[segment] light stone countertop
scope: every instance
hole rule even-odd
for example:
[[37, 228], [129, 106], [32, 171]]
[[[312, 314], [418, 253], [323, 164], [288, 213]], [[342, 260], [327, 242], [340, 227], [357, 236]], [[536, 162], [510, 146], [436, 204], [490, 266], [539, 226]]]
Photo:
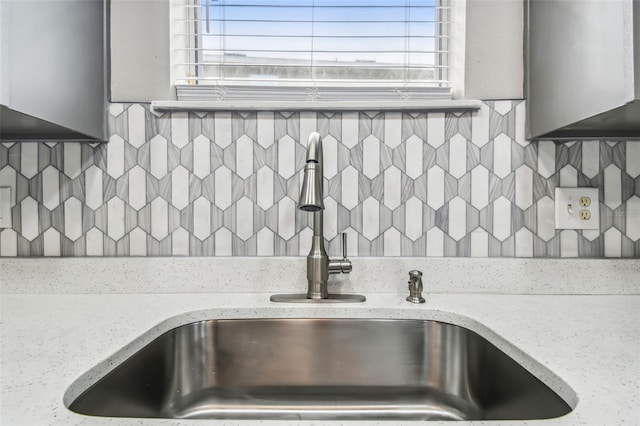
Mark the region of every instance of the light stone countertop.
[[[640, 295], [540, 295], [426, 294], [427, 304], [412, 305], [404, 301], [404, 293], [367, 293], [368, 302], [351, 305], [294, 305], [269, 303], [268, 293], [201, 293], [197, 294], [1, 294], [1, 401], [0, 422], [3, 426], [54, 425], [175, 425], [235, 424], [304, 425], [318, 424], [373, 425], [372, 422], [337, 422], [174, 420], [103, 418], [75, 414], [64, 407], [63, 398], [70, 399], [87, 386], [85, 373], [97, 365], [104, 371], [148, 340], [173, 326], [204, 318], [305, 317], [423, 318], [450, 321], [478, 332], [522, 364], [573, 405], [577, 402], [576, 408], [568, 415], [551, 420], [516, 422], [473, 422], [474, 425], [592, 425], [597, 426], [640, 425]], [[142, 341], [127, 345], [143, 334]], [[445, 426], [451, 422], [427, 422]], [[381, 421], [380, 425], [401, 424]], [[455, 422], [464, 426], [471, 422]]]
[[[640, 259], [512, 259], [354, 258], [354, 272], [346, 276], [332, 277], [330, 291], [365, 293], [367, 302], [359, 304], [277, 304], [269, 302], [269, 294], [305, 291], [304, 258], [24, 258], [0, 260], [0, 426], [62, 425], [249, 425], [253, 424], [286, 425], [374, 425], [370, 422], [333, 422], [174, 420], [85, 417], [70, 411], [64, 406], [94, 381], [159, 334], [175, 326], [202, 319], [308, 317], [435, 319], [464, 326], [485, 337], [551, 387], [575, 409], [561, 418], [539, 421], [472, 422], [477, 425], [588, 425], [597, 426], [640, 425]], [[409, 269], [421, 269], [424, 273], [426, 304], [414, 305], [404, 301]], [[388, 426], [402, 423], [385, 421], [377, 424]], [[451, 422], [427, 422], [445, 426]]]

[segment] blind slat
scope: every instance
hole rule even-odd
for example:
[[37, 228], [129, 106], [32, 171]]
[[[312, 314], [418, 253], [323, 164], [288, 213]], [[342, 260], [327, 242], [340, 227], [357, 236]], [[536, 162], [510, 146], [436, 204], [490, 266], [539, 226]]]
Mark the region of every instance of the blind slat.
[[174, 50], [177, 82], [208, 85], [233, 81], [248, 82], [257, 81], [261, 84], [276, 84], [280, 82], [317, 83], [343, 81], [358, 85], [358, 81], [367, 86], [378, 84], [416, 85], [420, 84], [444, 89], [449, 87], [449, 8], [447, 0], [388, 0], [375, 3], [362, 0], [267, 0], [263, 2], [237, 0], [185, 0], [184, 15], [171, 20], [183, 30], [172, 32], [178, 46]]

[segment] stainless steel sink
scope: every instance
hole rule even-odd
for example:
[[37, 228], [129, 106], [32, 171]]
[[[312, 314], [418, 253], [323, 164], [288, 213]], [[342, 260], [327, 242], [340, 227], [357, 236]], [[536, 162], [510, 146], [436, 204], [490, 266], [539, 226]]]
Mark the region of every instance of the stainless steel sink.
[[349, 319], [257, 319], [253, 320], [212, 320], [193, 323], [176, 328], [160, 336], [121, 364], [74, 400], [68, 408], [79, 413], [98, 416], [164, 418], [261, 419], [339, 419], [466, 420], [541, 419], [561, 416], [572, 410], [567, 403], [519, 364], [478, 334], [461, 327], [436, 321]]

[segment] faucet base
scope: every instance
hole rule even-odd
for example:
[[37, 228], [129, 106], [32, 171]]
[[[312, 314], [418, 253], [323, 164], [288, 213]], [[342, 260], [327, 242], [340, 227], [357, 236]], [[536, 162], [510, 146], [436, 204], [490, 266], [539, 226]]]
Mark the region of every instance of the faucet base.
[[309, 299], [305, 293], [300, 293], [298, 294], [276, 294], [271, 296], [270, 299], [272, 302], [293, 303], [358, 303], [366, 301], [366, 297], [362, 295], [352, 294], [329, 294], [328, 298], [320, 299]]

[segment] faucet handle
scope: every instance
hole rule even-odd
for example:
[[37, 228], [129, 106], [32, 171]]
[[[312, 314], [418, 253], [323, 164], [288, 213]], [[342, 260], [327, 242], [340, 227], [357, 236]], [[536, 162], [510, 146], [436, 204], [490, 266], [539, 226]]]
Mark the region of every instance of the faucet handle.
[[343, 260], [346, 260], [347, 258], [347, 248], [348, 234], [345, 232], [344, 231], [341, 235], [341, 240], [342, 256]]
[[344, 273], [350, 273], [352, 270], [352, 265], [351, 261], [347, 257], [347, 234], [342, 232], [341, 236], [342, 252], [342, 259], [338, 260], [329, 260], [328, 268], [329, 274]]

